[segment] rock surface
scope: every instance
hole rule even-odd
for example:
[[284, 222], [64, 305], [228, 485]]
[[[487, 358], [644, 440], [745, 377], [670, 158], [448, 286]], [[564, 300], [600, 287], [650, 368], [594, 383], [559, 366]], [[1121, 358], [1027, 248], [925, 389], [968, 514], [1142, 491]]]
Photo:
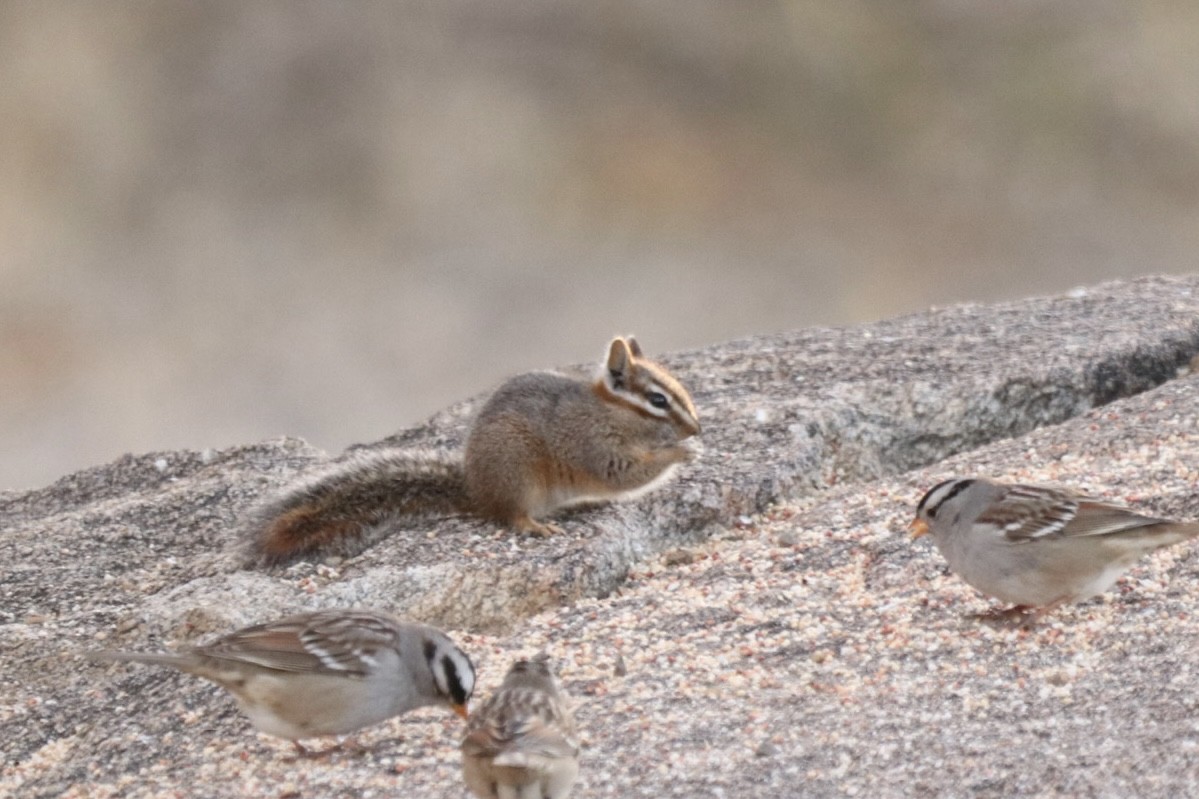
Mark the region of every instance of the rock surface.
[[[355, 557], [259, 571], [242, 566], [240, 519], [260, 495], [329, 460], [329, 456], [289, 439], [215, 452], [176, 452], [130, 457], [64, 478], [41, 491], [0, 494], [1, 595], [0, 794], [93, 796], [206, 795], [316, 796], [386, 794], [464, 797], [457, 767], [458, 720], [430, 709], [366, 731], [367, 752], [340, 751], [321, 760], [288, 762], [286, 744], [255, 735], [224, 693], [194, 679], [145, 667], [84, 665], [73, 652], [97, 646], [150, 649], [191, 641], [303, 608], [363, 604], [448, 627], [477, 663], [484, 695], [516, 655], [551, 651], [576, 702], [586, 750], [578, 796], [1011, 795], [1183, 795], [1199, 776], [1195, 653], [1199, 624], [1189, 597], [1199, 566], [1188, 545], [1152, 556], [1107, 596], [1062, 611], [1032, 631], [985, 626], [967, 616], [988, 604], [950, 574], [932, 547], [900, 535], [922, 490], [944, 476], [969, 473], [1067, 483], [1179, 517], [1199, 517], [1199, 378], [1188, 373], [1199, 348], [1199, 278], [1150, 278], [1002, 305], [954, 307], [852, 329], [814, 329], [744, 340], [661, 358], [691, 389], [704, 424], [704, 454], [676, 482], [636, 503], [576, 512], [562, 520], [567, 534], [550, 540], [516, 538], [466, 518], [402, 526]], [[457, 447], [477, 397], [379, 445]]]

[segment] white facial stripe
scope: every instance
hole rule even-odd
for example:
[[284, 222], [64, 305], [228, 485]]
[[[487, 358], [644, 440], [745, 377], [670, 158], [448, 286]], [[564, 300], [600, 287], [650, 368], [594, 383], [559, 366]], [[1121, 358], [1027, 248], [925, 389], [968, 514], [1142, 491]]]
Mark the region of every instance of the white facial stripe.
[[[674, 421], [687, 428], [698, 428], [698, 422], [692, 409], [690, 399], [685, 390], [675, 382], [672, 376], [650, 362], [634, 359], [625, 372], [615, 376], [602, 364], [598, 379], [609, 393], [626, 404], [657, 418]], [[657, 407], [652, 404], [648, 396], [656, 391], [667, 399], [665, 407]]]
[[[618, 387], [610, 374], [606, 374], [604, 378], [606, 386], [614, 396], [629, 404], [637, 407], [652, 415], [663, 418], [669, 417], [673, 403], [673, 396], [658, 384], [651, 381], [643, 390], [639, 387], [624, 385]], [[667, 398], [667, 408], [659, 408], [652, 405], [646, 395], [654, 390]]]
[[466, 697], [470, 697], [473, 692], [475, 677], [474, 669], [468, 658], [458, 649], [454, 646], [442, 642], [426, 652], [430, 669], [438, 689], [443, 695], [452, 696], [454, 692], [450, 684], [450, 677], [447, 671], [445, 661], [447, 659], [452, 663], [457, 685], [464, 693]]
[[925, 514], [934, 517], [942, 504], [950, 494], [958, 493], [958, 487], [963, 481], [959, 479], [945, 482], [934, 490], [934, 491], [927, 499], [922, 510]]
[[922, 498], [917, 507], [917, 518], [930, 525], [934, 525], [948, 505], [956, 504], [960, 507], [965, 500], [957, 498], [972, 487], [977, 481], [973, 478], [953, 478], [937, 484]]
[[472, 664], [458, 650], [450, 651], [450, 656], [457, 666], [458, 676], [460, 685], [469, 697], [473, 692], [475, 676]]

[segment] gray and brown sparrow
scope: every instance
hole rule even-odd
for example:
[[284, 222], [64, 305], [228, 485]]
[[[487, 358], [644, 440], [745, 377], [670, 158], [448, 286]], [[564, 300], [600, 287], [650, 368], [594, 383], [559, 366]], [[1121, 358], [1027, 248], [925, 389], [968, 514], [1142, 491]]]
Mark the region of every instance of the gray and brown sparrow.
[[501, 686], [469, 720], [467, 733], [461, 745], [464, 778], [471, 791], [481, 799], [566, 799], [578, 775], [578, 752], [573, 717], [565, 696], [548, 663], [548, 656], [542, 655], [533, 659], [516, 661], [509, 670]]
[[1014, 605], [1007, 614], [1035, 609], [1039, 615], [1062, 604], [1080, 601], [1108, 590], [1143, 554], [1198, 536], [1199, 524], [1147, 516], [1121, 504], [1091, 497], [1067, 489], [1040, 485], [1008, 484], [984, 478], [955, 478], [937, 484], [922, 497], [910, 528], [914, 538], [929, 533], [952, 571], [980, 592]]
[[85, 655], [93, 660], [130, 661], [169, 666], [209, 680], [229, 691], [257, 730], [295, 742], [315, 736], [344, 735], [422, 706], [443, 704], [464, 717], [476, 676], [471, 661], [443, 632], [425, 625], [403, 621], [375, 611], [339, 609], [305, 613], [242, 629], [212, 642], [173, 653], [91, 652]]

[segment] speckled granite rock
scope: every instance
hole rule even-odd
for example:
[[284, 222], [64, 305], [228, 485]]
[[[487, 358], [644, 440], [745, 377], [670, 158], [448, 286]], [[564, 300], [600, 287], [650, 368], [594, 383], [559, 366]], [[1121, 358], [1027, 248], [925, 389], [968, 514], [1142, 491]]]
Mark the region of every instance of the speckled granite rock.
[[[150, 648], [205, 636], [303, 607], [360, 604], [387, 608], [449, 627], [480, 662], [483, 691], [496, 684], [510, 657], [545, 647], [560, 659], [566, 684], [577, 695], [587, 747], [579, 796], [995, 795], [1176, 795], [1199, 775], [1199, 729], [1193, 726], [1191, 663], [1199, 629], [1187, 597], [1199, 575], [1186, 546], [1154, 557], [1121, 592], [1070, 610], [1033, 633], [979, 627], [963, 615], [986, 604], [945, 572], [935, 552], [897, 536], [921, 490], [940, 476], [965, 470], [1080, 484], [1179, 516], [1197, 516], [1199, 384], [1185, 374], [1199, 347], [1199, 278], [1156, 278], [1079, 290], [1065, 297], [940, 310], [857, 328], [760, 337], [662, 358], [691, 388], [705, 425], [703, 458], [671, 485], [637, 503], [575, 513], [563, 521], [568, 534], [548, 541], [499, 536], [485, 523], [458, 519], [400, 529], [354, 558], [258, 572], [241, 566], [239, 519], [256, 497], [328, 459], [302, 442], [282, 441], [215, 452], [142, 455], [72, 475], [41, 491], [1, 494], [0, 733], [5, 755], [0, 791], [23, 796], [187, 795], [200, 783], [217, 795], [365, 795], [371, 791], [459, 798], [454, 719], [425, 711], [367, 732], [377, 751], [285, 764], [282, 746], [254, 735], [223, 694], [200, 682], [148, 668], [82, 665], [70, 652], [97, 645]], [[384, 442], [389, 445], [453, 446], [459, 441], [476, 399]], [[613, 675], [618, 654], [629, 674]]]

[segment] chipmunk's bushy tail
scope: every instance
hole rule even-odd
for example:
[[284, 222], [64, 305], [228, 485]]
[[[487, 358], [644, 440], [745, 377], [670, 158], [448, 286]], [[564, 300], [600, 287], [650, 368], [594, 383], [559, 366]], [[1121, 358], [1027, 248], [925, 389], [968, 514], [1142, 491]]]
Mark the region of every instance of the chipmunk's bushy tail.
[[274, 564], [312, 553], [340, 553], [360, 550], [366, 543], [385, 534], [385, 523], [396, 518], [465, 513], [467, 505], [462, 459], [439, 453], [403, 450], [371, 450], [357, 453], [277, 494], [252, 511], [247, 528], [253, 557], [264, 564]]

